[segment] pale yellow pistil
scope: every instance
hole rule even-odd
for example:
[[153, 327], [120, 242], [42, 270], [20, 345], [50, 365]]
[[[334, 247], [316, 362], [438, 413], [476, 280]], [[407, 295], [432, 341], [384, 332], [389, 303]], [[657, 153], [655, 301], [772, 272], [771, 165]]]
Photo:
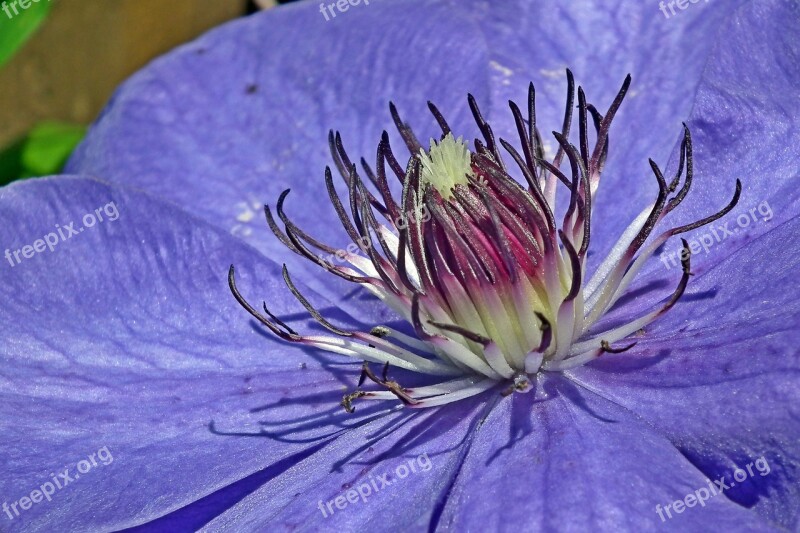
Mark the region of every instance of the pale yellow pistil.
[[429, 151], [420, 150], [421, 168], [421, 180], [423, 184], [429, 184], [437, 189], [444, 199], [450, 199], [453, 189], [457, 184], [468, 185], [468, 176], [472, 178], [471, 158], [467, 143], [463, 141], [462, 137], [454, 138], [453, 133], [448, 133], [441, 141], [437, 142], [431, 138]]

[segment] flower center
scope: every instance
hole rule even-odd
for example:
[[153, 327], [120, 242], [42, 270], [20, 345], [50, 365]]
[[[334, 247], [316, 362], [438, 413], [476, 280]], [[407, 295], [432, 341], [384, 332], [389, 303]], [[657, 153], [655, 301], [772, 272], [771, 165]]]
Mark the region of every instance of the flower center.
[[421, 163], [421, 183], [432, 185], [446, 199], [450, 198], [455, 185], [468, 185], [468, 176], [472, 176], [471, 157], [467, 145], [461, 138], [455, 139], [452, 133], [448, 133], [440, 142], [431, 138], [429, 152], [420, 149], [419, 156]]
[[[325, 170], [325, 184], [334, 209], [358, 252], [333, 249], [300, 229], [288, 218], [283, 209], [288, 190], [279, 197], [276, 209], [284, 228], [279, 227], [269, 207], [264, 208], [271, 231], [292, 251], [309, 259], [333, 275], [361, 285], [407, 320], [413, 334], [378, 325], [369, 332], [344, 330], [331, 323], [297, 290], [284, 266], [284, 280], [292, 293], [317, 321], [336, 336], [298, 334], [263, 306], [264, 315], [250, 305], [236, 287], [234, 266], [229, 271], [229, 285], [238, 302], [274, 334], [285, 340], [353, 357], [364, 362], [358, 388], [343, 398], [342, 405], [350, 412], [356, 399], [397, 400], [412, 408], [437, 406], [497, 388], [504, 394], [529, 391], [539, 373], [561, 371], [591, 362], [605, 353], [622, 353], [636, 345], [611, 346], [638, 332], [671, 308], [683, 294], [690, 276], [689, 249], [684, 239], [681, 277], [671, 297], [655, 303], [652, 310], [619, 326], [596, 328], [597, 321], [622, 297], [642, 266], [667, 239], [717, 220], [736, 206], [742, 188], [738, 180], [732, 200], [719, 211], [690, 224], [674, 227], [653, 236], [654, 229], [687, 196], [693, 180], [692, 140], [685, 124], [677, 172], [668, 182], [655, 162], [649, 160], [660, 192], [630, 224], [606, 258], [586, 282], [587, 258], [595, 196], [607, 155], [609, 127], [630, 85], [629, 75], [605, 115], [587, 102], [582, 88], [578, 87], [578, 143], [569, 142], [575, 95], [573, 76], [567, 69], [567, 104], [562, 130], [553, 134], [559, 146], [553, 159], [547, 161], [536, 122], [534, 87], [529, 85], [526, 119], [517, 104], [509, 103], [519, 137], [520, 150], [501, 138], [498, 142], [471, 94], [467, 101], [483, 138], [475, 140], [472, 153], [461, 137], [455, 139], [444, 117], [432, 103], [428, 105], [443, 134], [425, 150], [391, 103], [391, 116], [409, 152], [408, 164], [401, 165], [384, 131], [379, 145], [374, 169], [361, 159], [363, 175], [345, 152], [339, 132], [328, 134], [333, 161], [349, 192], [349, 202], [342, 202], [335, 189], [330, 168]], [[434, 383], [409, 389], [387, 376], [390, 367], [430, 376]], [[557, 211], [556, 192], [560, 186], [570, 195], [568, 205]], [[402, 195], [395, 199], [387, 182], [392, 175], [402, 184]], [[514, 179], [499, 148], [509, 155], [521, 180]], [[340, 257], [344, 263], [334, 264], [319, 254]], [[384, 365], [380, 377], [369, 365]], [[377, 387], [361, 388], [367, 379]], [[589, 118], [595, 129], [590, 136]]]

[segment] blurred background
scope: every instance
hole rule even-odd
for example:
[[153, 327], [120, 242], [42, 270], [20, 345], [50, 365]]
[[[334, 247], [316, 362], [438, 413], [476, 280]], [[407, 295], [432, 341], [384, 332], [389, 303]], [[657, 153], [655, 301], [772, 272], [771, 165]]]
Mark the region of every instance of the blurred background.
[[75, 147], [118, 85], [152, 59], [226, 21], [294, 0], [0, 0], [0, 85], [4, 97], [0, 107], [0, 186], [15, 180], [59, 172]]

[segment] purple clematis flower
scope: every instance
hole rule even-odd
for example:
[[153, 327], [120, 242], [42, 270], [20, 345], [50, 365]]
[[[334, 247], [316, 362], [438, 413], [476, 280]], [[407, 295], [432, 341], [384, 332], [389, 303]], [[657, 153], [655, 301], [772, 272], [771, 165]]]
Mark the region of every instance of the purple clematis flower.
[[[800, 51], [798, 6], [791, 1], [688, 3], [686, 9], [596, 1], [567, 6], [556, 2], [403, 1], [364, 4], [326, 18], [314, 2], [280, 8], [228, 24], [152, 63], [120, 88], [71, 161], [68, 175], [12, 184], [0, 190], [2, 269], [0, 417], [5, 475], [0, 483], [0, 529], [6, 531], [99, 530], [185, 531], [192, 530], [504, 530], [673, 529], [796, 530], [800, 525], [800, 358], [798, 354], [798, 173]], [[353, 159], [372, 159], [384, 128], [391, 146], [402, 146], [385, 105], [391, 99], [422, 139], [444, 133], [425, 103], [433, 100], [455, 136], [481, 137], [464, 97], [470, 92], [497, 139], [517, 139], [530, 122], [508, 111], [507, 101], [527, 102], [528, 82], [536, 86], [538, 127], [561, 132], [566, 68], [581, 82], [599, 113], [606, 114], [628, 72], [634, 80], [614, 118], [601, 186], [592, 200], [591, 247], [581, 259], [590, 278], [613, 249], [616, 239], [659, 192], [648, 157], [670, 178], [686, 168], [687, 145], [681, 122], [691, 131], [694, 174], [691, 194], [665, 219], [666, 228], [690, 224], [729, 205], [737, 178], [743, 184], [737, 204], [720, 219], [682, 234], [692, 252], [690, 277], [680, 301], [634, 339], [636, 347], [557, 371], [534, 373], [536, 383], [510, 382], [531, 394], [503, 394], [507, 384], [426, 409], [406, 409], [395, 393], [435, 384], [392, 365], [386, 401], [360, 401], [350, 415], [338, 403], [358, 385], [362, 360], [285, 342], [246, 317], [228, 290], [227, 273], [232, 262], [243, 299], [266, 302], [279, 331], [328, 335], [285, 287], [281, 267], [323, 320], [345, 331], [367, 331], [379, 324], [412, 336], [415, 330], [377, 299], [286, 249], [260, 216], [263, 202], [274, 208], [284, 189], [292, 189], [282, 206], [296, 225], [335, 250], [350, 242], [325, 192], [329, 128], [336, 128]], [[666, 301], [683, 273], [675, 238], [660, 248], [598, 325], [625, 323]], [[591, 195], [564, 166], [577, 205]], [[572, 221], [561, 243], [580, 243], [582, 226]], [[544, 155], [559, 150], [554, 137], [542, 135]], [[524, 259], [511, 244], [499, 261]], [[575, 130], [577, 152], [563, 161], [583, 163]], [[388, 384], [375, 365], [374, 381]]]

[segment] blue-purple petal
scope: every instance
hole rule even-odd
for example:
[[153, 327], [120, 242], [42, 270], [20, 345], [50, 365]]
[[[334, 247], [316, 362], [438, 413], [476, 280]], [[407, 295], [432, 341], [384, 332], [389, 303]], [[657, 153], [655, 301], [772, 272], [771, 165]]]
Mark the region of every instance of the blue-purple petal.
[[[476, 530], [501, 531], [590, 531], [599, 530], [644, 531], [665, 527], [669, 530], [699, 532], [716, 528], [755, 531], [777, 531], [774, 526], [719, 494], [713, 495], [705, 478], [670, 442], [646, 421], [622, 406], [572, 384], [562, 376], [550, 375], [540, 386], [540, 394], [515, 395], [497, 406], [476, 433], [463, 466], [450, 491], [438, 525], [439, 530], [469, 531]], [[701, 507], [695, 498], [693, 506], [669, 513], [663, 508], [698, 492], [707, 499]], [[756, 476], [754, 484], [764, 480]]]
[[581, 385], [638, 414], [672, 442], [708, 477], [730, 476], [736, 468], [745, 469], [747, 464], [763, 456], [772, 470], [755, 484], [732, 489], [727, 497], [742, 506], [755, 509], [764, 518], [791, 528], [800, 518], [800, 488], [797, 484], [800, 467], [800, 364], [798, 317], [800, 313], [800, 294], [797, 282], [800, 270], [796, 236], [800, 230], [800, 218], [796, 217], [750, 243], [704, 274], [694, 277], [687, 293], [671, 312], [649, 327], [635, 348], [621, 355], [609, 355], [605, 359], [571, 372], [571, 377]]
[[[283, 288], [279, 267], [231, 235], [148, 195], [84, 178], [63, 176], [17, 183], [0, 190], [0, 240], [13, 251], [29, 244], [41, 250], [13, 265], [2, 257], [0, 327], [0, 445], [5, 461], [0, 493], [9, 506], [52, 480], [50, 475], [68, 470], [77, 480], [32, 507], [11, 509], [12, 519], [2, 515], [3, 530], [116, 529], [146, 522], [200, 499], [264, 468], [274, 477], [291, 465], [280, 463], [288, 457], [301, 456], [360, 418], [347, 417], [338, 405], [345, 385], [358, 374], [359, 364], [342, 357], [309, 353], [266, 336], [234, 301], [227, 286], [227, 268], [233, 261], [239, 268], [241, 289], [257, 303], [263, 298], [296, 329], [309, 327], [306, 313]], [[78, 479], [79, 463], [102, 449], [107, 465], [100, 463]], [[303, 439], [286, 438], [285, 420], [303, 421]], [[53, 250], [34, 244], [55, 234]], [[69, 227], [76, 232], [63, 241], [58, 230]], [[301, 288], [322, 306], [325, 302]]]

